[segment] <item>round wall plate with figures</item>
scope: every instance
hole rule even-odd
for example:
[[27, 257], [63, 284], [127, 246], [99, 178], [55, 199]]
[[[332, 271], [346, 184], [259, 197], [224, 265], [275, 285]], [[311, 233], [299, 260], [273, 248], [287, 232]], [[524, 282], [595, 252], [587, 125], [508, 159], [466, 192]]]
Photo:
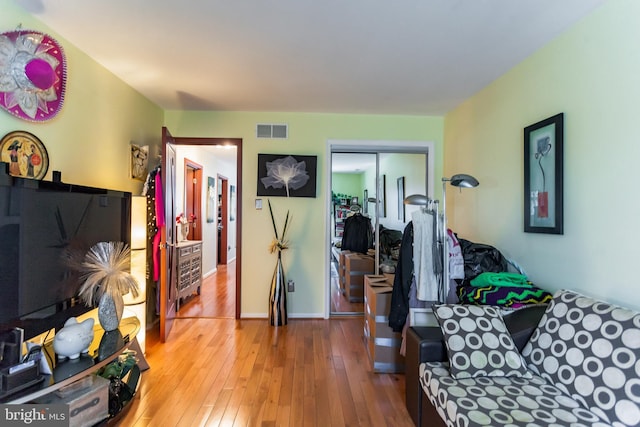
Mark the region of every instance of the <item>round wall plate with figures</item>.
[[0, 142], [0, 160], [9, 164], [9, 174], [16, 177], [27, 178], [39, 180], [43, 179], [48, 170], [49, 164], [49, 158], [45, 147], [41, 141], [34, 135], [25, 131], [14, 131], [5, 135]]

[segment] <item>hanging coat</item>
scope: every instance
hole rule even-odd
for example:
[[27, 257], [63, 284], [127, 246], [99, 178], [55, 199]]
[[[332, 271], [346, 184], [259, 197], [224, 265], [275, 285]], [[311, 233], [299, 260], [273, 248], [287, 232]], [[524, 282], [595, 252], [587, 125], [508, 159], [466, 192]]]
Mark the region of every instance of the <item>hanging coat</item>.
[[373, 239], [372, 234], [373, 234], [371, 222], [371, 219], [359, 213], [357, 213], [345, 219], [344, 230], [342, 240], [341, 249], [366, 254]]
[[409, 312], [409, 298], [413, 274], [413, 225], [410, 221], [405, 228], [403, 234], [399, 254], [398, 262], [395, 273], [389, 316], [389, 327], [396, 332], [401, 332], [406, 322], [407, 316]]

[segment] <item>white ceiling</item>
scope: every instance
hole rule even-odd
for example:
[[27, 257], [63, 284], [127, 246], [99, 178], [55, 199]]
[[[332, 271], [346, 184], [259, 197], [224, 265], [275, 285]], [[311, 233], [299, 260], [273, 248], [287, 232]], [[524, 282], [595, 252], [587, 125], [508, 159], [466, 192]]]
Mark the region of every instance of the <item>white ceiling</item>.
[[374, 170], [376, 166], [376, 154], [372, 153], [332, 153], [331, 165], [333, 173], [363, 173], [367, 170]]
[[230, 0], [12, 0], [164, 109], [440, 115], [444, 114], [491, 82], [582, 18], [606, 0]]

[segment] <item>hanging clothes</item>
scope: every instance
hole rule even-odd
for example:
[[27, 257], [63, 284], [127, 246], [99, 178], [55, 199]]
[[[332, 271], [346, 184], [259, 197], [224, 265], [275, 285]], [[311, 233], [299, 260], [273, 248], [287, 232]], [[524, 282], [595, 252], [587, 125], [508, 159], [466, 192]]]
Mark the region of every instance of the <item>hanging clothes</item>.
[[155, 202], [157, 234], [154, 237], [153, 245], [154, 257], [154, 280], [159, 280], [161, 267], [161, 253], [160, 249], [161, 235], [161, 229], [166, 223], [165, 218], [164, 199], [162, 183], [162, 176], [159, 169], [155, 176]]
[[344, 225], [344, 230], [342, 238], [341, 249], [366, 254], [373, 240], [373, 231], [371, 221], [371, 219], [359, 213], [356, 213], [346, 218]]
[[414, 230], [413, 254], [414, 272], [416, 283], [416, 295], [419, 300], [426, 301], [439, 301], [438, 280], [436, 273], [438, 262], [434, 260], [441, 255], [437, 250], [437, 229], [434, 225], [437, 218], [437, 212], [425, 209], [421, 209], [412, 213], [412, 219]]
[[[389, 312], [389, 326], [396, 332], [401, 332], [407, 323], [410, 308], [424, 307], [438, 300], [439, 284], [442, 271], [442, 264], [438, 240], [438, 201], [432, 200], [429, 204], [412, 214], [412, 219], [405, 228], [402, 237], [392, 293], [391, 306]], [[422, 277], [423, 283], [427, 284], [423, 290], [423, 295], [419, 295], [418, 286], [418, 277]], [[425, 300], [425, 290], [427, 295]]]
[[448, 235], [447, 244], [448, 242], [449, 262], [449, 279], [464, 279], [464, 258], [462, 254], [462, 249], [460, 244], [457, 238], [451, 229], [447, 230]]
[[389, 315], [389, 327], [396, 332], [401, 332], [406, 322], [407, 316], [409, 312], [409, 298], [411, 286], [413, 278], [413, 224], [409, 221], [403, 232], [395, 274], [394, 278]]
[[156, 166], [149, 173], [144, 185], [142, 194], [146, 197], [147, 207], [147, 254], [146, 259], [147, 297], [147, 301], [155, 301], [155, 304], [147, 304], [147, 319], [153, 319], [159, 315], [159, 294], [158, 289], [160, 253], [159, 246], [159, 237], [160, 239], [158, 214], [164, 219], [164, 206], [157, 205], [156, 179], [160, 172], [160, 166]]

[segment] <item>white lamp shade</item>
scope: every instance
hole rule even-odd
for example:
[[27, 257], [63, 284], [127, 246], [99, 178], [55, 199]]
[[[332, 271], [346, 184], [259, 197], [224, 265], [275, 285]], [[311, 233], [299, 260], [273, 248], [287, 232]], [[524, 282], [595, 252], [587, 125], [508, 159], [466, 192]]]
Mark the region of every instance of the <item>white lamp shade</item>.
[[146, 249], [147, 241], [147, 213], [146, 196], [132, 196], [131, 233], [131, 250], [142, 249]]
[[146, 213], [147, 209], [146, 204], [146, 197], [142, 196], [132, 196], [131, 233], [131, 259], [130, 272], [139, 284], [139, 295], [135, 298], [130, 292], [123, 296], [125, 305], [138, 304], [146, 302], [146, 247], [147, 243], [146, 234], [146, 228], [147, 222]]

